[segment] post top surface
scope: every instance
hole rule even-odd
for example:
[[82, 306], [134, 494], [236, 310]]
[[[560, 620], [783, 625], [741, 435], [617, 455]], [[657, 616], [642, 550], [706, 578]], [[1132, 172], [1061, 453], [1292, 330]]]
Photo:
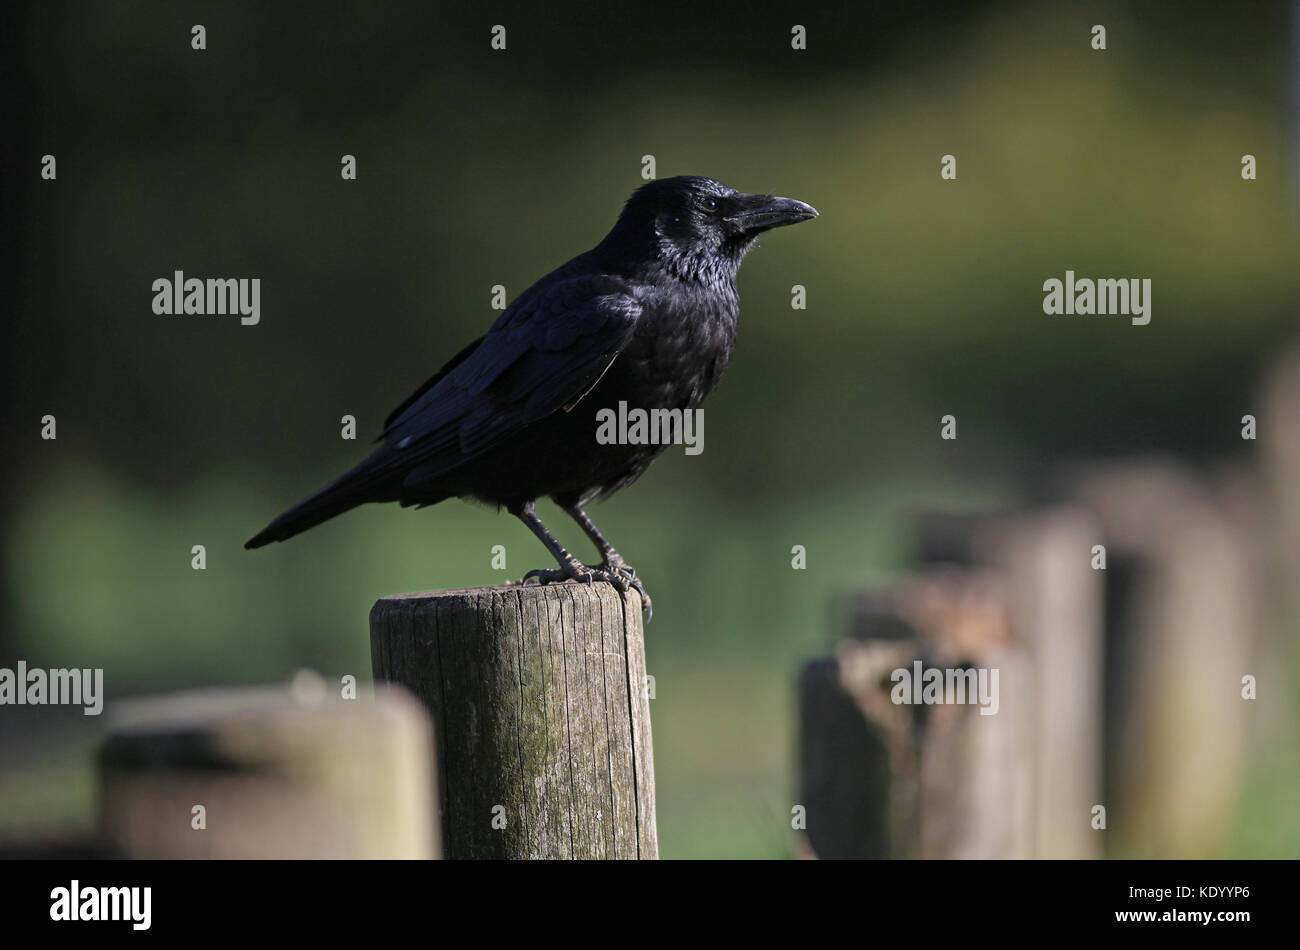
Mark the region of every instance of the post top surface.
[[378, 599], [382, 601], [393, 600], [434, 599], [450, 597], [458, 598], [476, 595], [500, 593], [536, 593], [572, 591], [589, 589], [593, 593], [617, 592], [610, 583], [602, 580], [589, 584], [565, 583], [544, 585], [511, 583], [493, 586], [412, 592], [385, 595]]

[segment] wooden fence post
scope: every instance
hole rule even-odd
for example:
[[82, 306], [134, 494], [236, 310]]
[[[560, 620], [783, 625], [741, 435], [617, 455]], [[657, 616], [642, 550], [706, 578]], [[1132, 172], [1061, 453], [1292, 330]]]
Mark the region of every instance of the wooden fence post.
[[1101, 836], [1092, 828], [1093, 806], [1102, 803], [1104, 612], [1103, 574], [1091, 568], [1092, 548], [1100, 530], [1086, 511], [1074, 506], [1059, 505], [1028, 510], [988, 521], [978, 531], [981, 558], [996, 567], [1006, 588], [1011, 627], [1028, 663], [1027, 677], [1020, 690], [1007, 690], [1008, 716], [1019, 715], [1022, 727], [1025, 800], [1024, 856], [1045, 859], [1083, 859], [1101, 856]]
[[[1011, 627], [1009, 596], [999, 572], [976, 568], [933, 567], [881, 589], [859, 593], [848, 600], [847, 634], [836, 643], [833, 657], [808, 663], [800, 676], [801, 784], [809, 852], [823, 858], [1006, 858], [1032, 855], [1031, 737], [1033, 666]], [[969, 692], [962, 701], [919, 705], [894, 702], [896, 670], [915, 676], [917, 667], [990, 685], [988, 716]]]
[[303, 859], [437, 858], [437, 827], [432, 818], [433, 779], [429, 719], [418, 703], [406, 692], [388, 687], [354, 699], [330, 698], [320, 677], [298, 677], [293, 690], [281, 686], [199, 690], [124, 702], [111, 707], [112, 726], [99, 754], [101, 834], [117, 854], [131, 858]]
[[607, 583], [524, 585], [399, 595], [379, 599], [370, 613], [373, 675], [405, 685], [423, 701], [435, 722], [444, 853], [447, 858], [657, 858], [653, 764], [640, 597], [633, 591], [623, 595]]
[[[1258, 669], [1251, 659], [1263, 603], [1250, 525], [1225, 500], [1222, 488], [1189, 467], [1160, 459], [1097, 466], [1079, 478], [1078, 497], [1096, 516], [1108, 561], [1104, 576], [1109, 597], [1107, 709], [1110, 777], [1106, 796], [1110, 833], [1108, 856], [1147, 858], [1199, 858], [1232, 854], [1237, 803], [1252, 713], [1241, 693], [1243, 675]], [[1252, 507], [1253, 490], [1246, 490], [1244, 508]]]
[[920, 828], [919, 712], [915, 707], [891, 705], [884, 685], [892, 669], [909, 664], [923, 649], [914, 630], [899, 617], [888, 594], [860, 593], [847, 603], [849, 635], [837, 642], [833, 656], [808, 661], [799, 675], [800, 802], [806, 810], [805, 837], [808, 855], [824, 859], [867, 859], [919, 856]]

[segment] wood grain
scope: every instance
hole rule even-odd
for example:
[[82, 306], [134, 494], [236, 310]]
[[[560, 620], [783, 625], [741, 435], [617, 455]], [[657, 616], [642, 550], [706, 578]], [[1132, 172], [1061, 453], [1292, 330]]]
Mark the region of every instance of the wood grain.
[[657, 857], [652, 747], [645, 667], [641, 601], [635, 592], [620, 594], [611, 584], [521, 585], [399, 595], [379, 599], [370, 614], [374, 678], [401, 683], [423, 701], [434, 721], [444, 853], [447, 858], [510, 859], [644, 859]]

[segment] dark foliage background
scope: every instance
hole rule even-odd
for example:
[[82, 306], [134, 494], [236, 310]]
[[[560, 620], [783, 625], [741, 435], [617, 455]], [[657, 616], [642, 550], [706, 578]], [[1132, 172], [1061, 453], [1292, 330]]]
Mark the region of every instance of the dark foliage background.
[[[822, 210], [818, 222], [768, 236], [741, 270], [741, 344], [727, 380], [707, 406], [704, 455], [667, 454], [638, 485], [594, 514], [652, 587], [657, 611], [649, 635], [664, 855], [779, 856], [790, 796], [791, 680], [796, 659], [828, 642], [830, 595], [911, 562], [906, 519], [915, 508], [1013, 504], [1045, 494], [1058, 467], [1078, 459], [1167, 452], [1208, 468], [1245, 453], [1237, 431], [1269, 366], [1293, 337], [1298, 288], [1291, 10], [1284, 4], [854, 3], [830, 9], [754, 0], [683, 7], [386, 4], [43, 3], [6, 10], [5, 234], [11, 240], [5, 311], [4, 603], [0, 662], [105, 667], [112, 694], [278, 678], [301, 666], [369, 675], [366, 611], [380, 594], [496, 583], [542, 564], [545, 553], [514, 519], [453, 502], [422, 513], [370, 507], [269, 551], [243, 552], [239, 545], [278, 511], [355, 462], [391, 407], [493, 319], [488, 291], [500, 282], [510, 294], [603, 236], [651, 153], [661, 175], [705, 173], [742, 189], [799, 196]], [[0, 824], [9, 828], [88, 823], [91, 790], [79, 733], [39, 743], [7, 712], [0, 744]], [[1042, 282], [1071, 268], [1081, 275], [1151, 277], [1154, 319], [1142, 329], [1121, 318], [1050, 318], [1041, 313]], [[262, 321], [153, 315], [150, 282], [173, 272], [262, 278]], [[1246, 854], [1288, 847], [1264, 833], [1238, 840]], [[958, 442], [938, 440], [939, 415], [959, 416]], [[958, 181], [938, 180], [942, 154], [958, 156]], [[507, 545], [508, 574], [489, 568], [492, 545]], [[58, 441], [39, 440], [39, 418], [57, 415]], [[1108, 50], [1089, 49], [1091, 24], [1108, 26]], [[791, 24], [808, 27], [808, 51], [790, 50]], [[338, 438], [344, 413], [358, 417], [360, 440]], [[340, 180], [341, 155], [357, 155], [359, 180]], [[790, 570], [791, 545], [807, 546], [809, 571]], [[58, 157], [57, 183], [38, 178], [44, 153]], [[1242, 182], [1239, 160], [1255, 153], [1260, 180]], [[508, 26], [508, 51], [488, 48], [494, 23]], [[208, 570], [190, 570], [191, 545], [207, 546]], [[791, 285], [808, 287], [808, 310], [790, 309]], [[207, 27], [207, 51], [189, 48], [194, 23]]]

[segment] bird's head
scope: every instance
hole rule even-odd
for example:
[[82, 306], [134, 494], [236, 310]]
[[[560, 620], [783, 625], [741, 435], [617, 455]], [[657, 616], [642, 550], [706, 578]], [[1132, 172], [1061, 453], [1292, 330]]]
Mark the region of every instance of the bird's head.
[[642, 255], [648, 253], [685, 276], [699, 269], [734, 268], [762, 232], [817, 217], [816, 209], [798, 200], [762, 194], [744, 194], [710, 178], [680, 176], [650, 182], [636, 190], [628, 200], [618, 221], [601, 246]]

